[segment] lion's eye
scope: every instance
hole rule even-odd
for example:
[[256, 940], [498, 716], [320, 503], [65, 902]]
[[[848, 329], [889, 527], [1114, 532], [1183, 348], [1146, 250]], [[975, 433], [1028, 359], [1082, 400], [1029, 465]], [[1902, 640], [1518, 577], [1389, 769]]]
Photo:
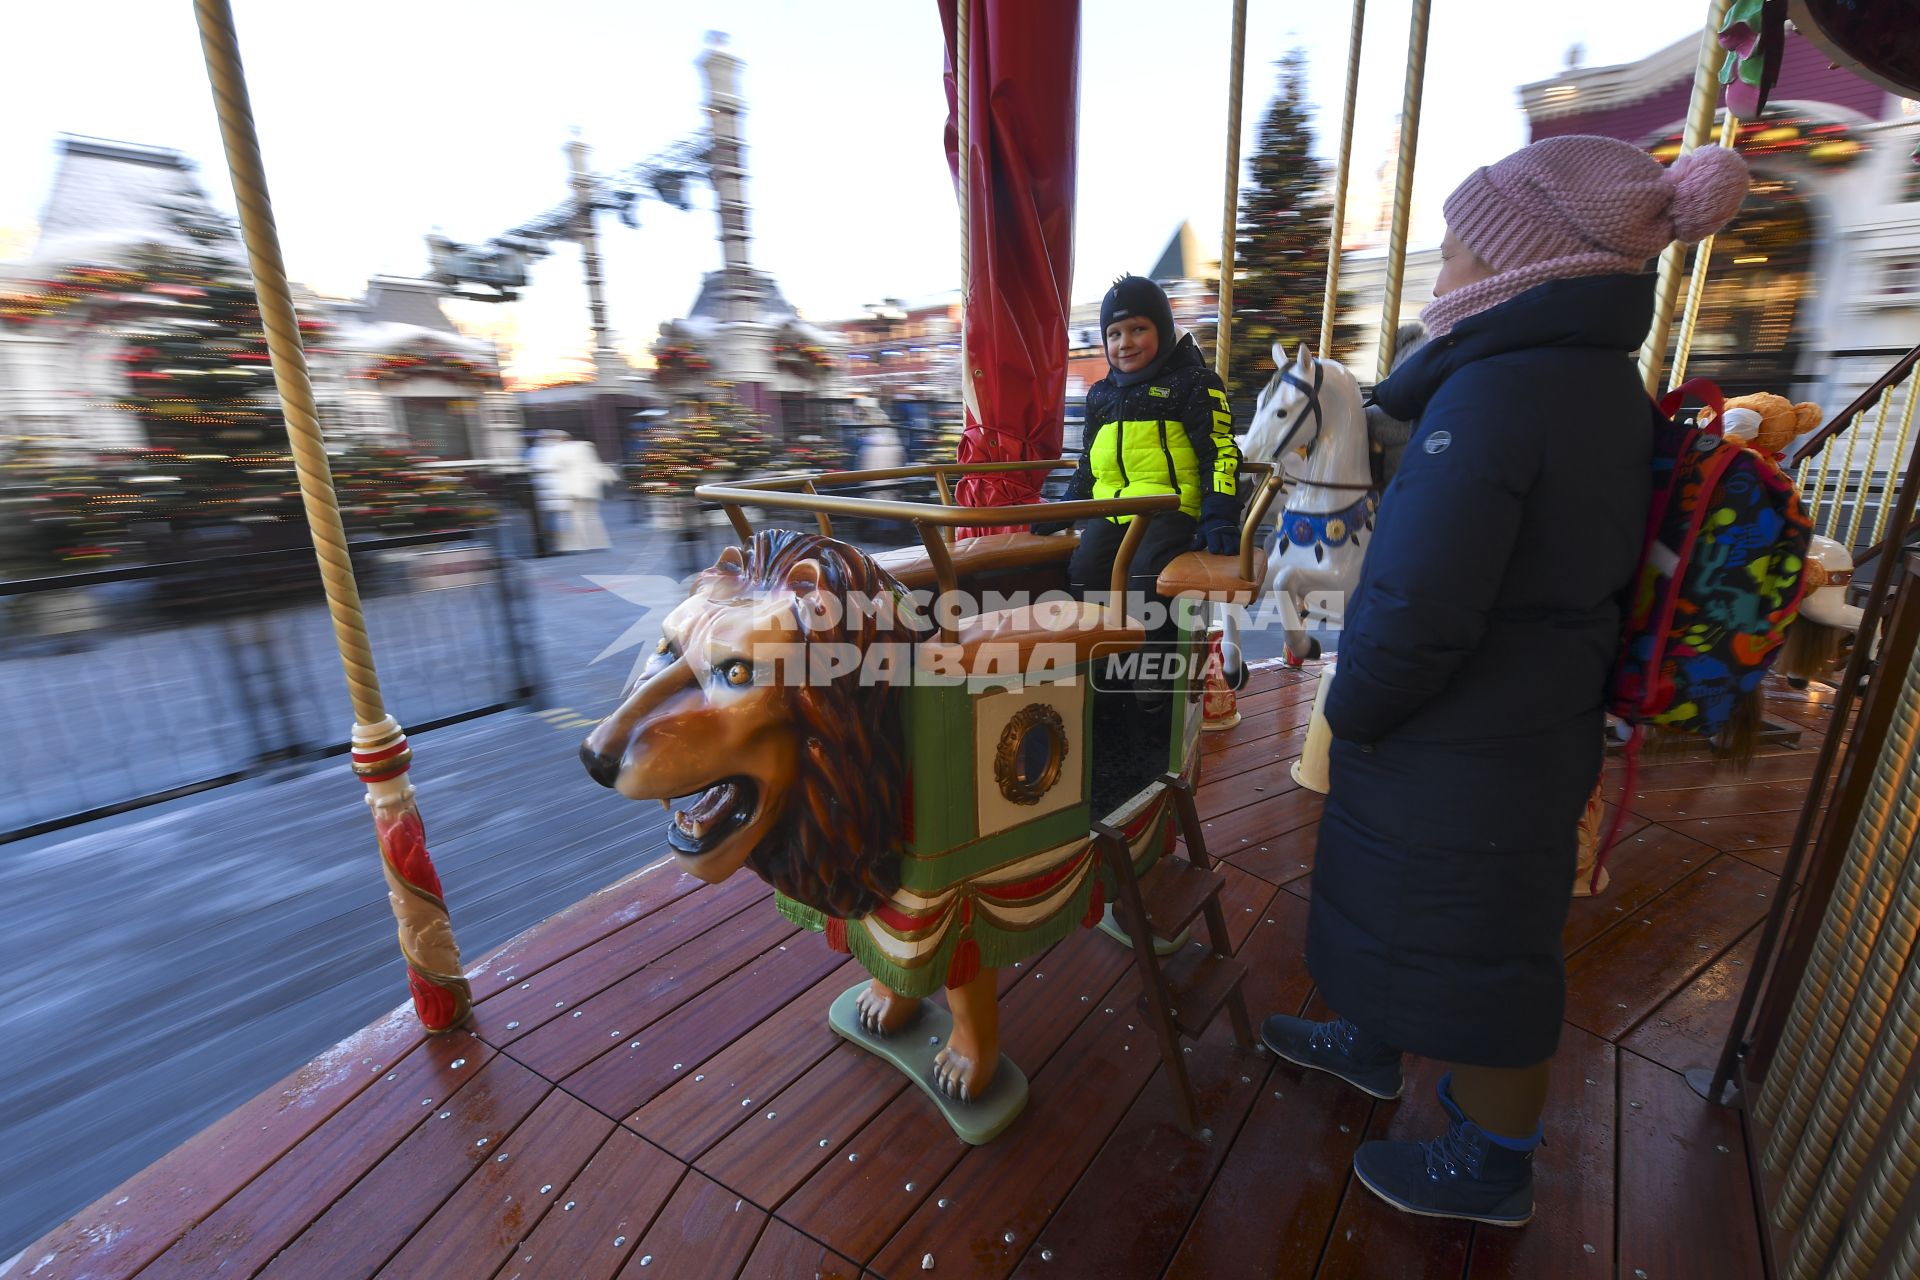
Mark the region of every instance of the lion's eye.
[[716, 668], [717, 673], [731, 686], [738, 687], [752, 683], [753, 671], [751, 663], [744, 659], [736, 658], [721, 664]]

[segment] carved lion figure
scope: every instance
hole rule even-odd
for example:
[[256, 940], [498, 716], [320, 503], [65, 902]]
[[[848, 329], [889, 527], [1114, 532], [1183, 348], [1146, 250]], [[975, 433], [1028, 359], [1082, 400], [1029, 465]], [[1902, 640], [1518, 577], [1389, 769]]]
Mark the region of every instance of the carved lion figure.
[[[897, 582], [860, 551], [826, 537], [783, 530], [758, 533], [744, 552], [729, 547], [666, 619], [659, 647], [613, 713], [595, 727], [580, 752], [592, 778], [634, 800], [659, 800], [672, 814], [668, 842], [682, 869], [712, 884], [747, 866], [788, 898], [827, 917], [830, 946], [836, 922], [852, 922], [884, 910], [897, 912], [908, 796], [902, 710], [918, 644], [932, 629]], [[981, 1097], [1000, 1062], [996, 968], [976, 962], [970, 967], [954, 962], [946, 981], [952, 1029], [934, 1061], [934, 1084], [961, 1101]], [[917, 1020], [925, 996], [905, 994], [874, 976], [856, 998], [859, 1021], [874, 1035], [890, 1036]]]
[[[667, 841], [684, 870], [715, 884], [747, 865], [784, 895], [839, 918], [864, 916], [897, 888], [904, 779], [893, 672], [904, 682], [917, 632], [905, 609], [857, 607], [898, 600], [898, 584], [863, 553], [825, 537], [784, 530], [757, 533], [746, 556], [729, 547], [666, 619], [659, 647], [617, 709], [595, 728], [581, 750], [591, 776], [632, 799], [657, 799], [673, 812]], [[897, 646], [892, 663], [870, 661], [881, 646]]]

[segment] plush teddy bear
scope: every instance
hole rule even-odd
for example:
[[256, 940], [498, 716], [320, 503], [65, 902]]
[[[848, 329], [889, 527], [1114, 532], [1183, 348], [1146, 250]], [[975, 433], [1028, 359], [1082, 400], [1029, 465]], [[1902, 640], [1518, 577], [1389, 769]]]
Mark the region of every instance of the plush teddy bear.
[[[1823, 416], [1819, 407], [1809, 402], [1794, 403], [1779, 395], [1762, 392], [1726, 399], [1724, 436], [1737, 440], [1776, 462], [1783, 458], [1790, 442], [1820, 426]], [[1711, 410], [1702, 417], [1703, 425], [1711, 420]]]

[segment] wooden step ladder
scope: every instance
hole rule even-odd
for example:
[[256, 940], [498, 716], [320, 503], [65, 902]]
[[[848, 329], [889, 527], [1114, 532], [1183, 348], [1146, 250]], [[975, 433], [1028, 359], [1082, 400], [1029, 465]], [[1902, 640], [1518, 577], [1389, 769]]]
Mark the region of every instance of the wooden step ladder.
[[[1136, 874], [1129, 843], [1119, 830], [1097, 821], [1091, 829], [1116, 883], [1115, 915], [1130, 939], [1141, 978], [1140, 1012], [1155, 1031], [1173, 1088], [1180, 1121], [1189, 1134], [1198, 1130], [1198, 1109], [1186, 1068], [1181, 1037], [1198, 1038], [1224, 1006], [1231, 1018], [1235, 1045], [1249, 1050], [1255, 1043], [1242, 989], [1246, 968], [1234, 957], [1219, 895], [1226, 881], [1210, 864], [1190, 782], [1168, 773], [1156, 784], [1165, 788], [1179, 826], [1186, 856], [1165, 855], [1143, 876]], [[1155, 953], [1154, 937], [1175, 938], [1201, 915], [1205, 917], [1209, 945], [1190, 945], [1164, 961]]]

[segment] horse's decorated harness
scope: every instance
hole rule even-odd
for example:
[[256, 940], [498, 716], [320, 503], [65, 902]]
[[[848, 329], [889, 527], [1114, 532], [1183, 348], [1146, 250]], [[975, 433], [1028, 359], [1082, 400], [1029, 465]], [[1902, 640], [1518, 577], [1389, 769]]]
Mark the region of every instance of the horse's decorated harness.
[[1283, 511], [1278, 527], [1279, 536], [1288, 544], [1315, 549], [1317, 557], [1329, 549], [1338, 547], [1356, 539], [1361, 532], [1370, 528], [1378, 503], [1378, 496], [1370, 489], [1355, 502], [1340, 510], [1324, 513], [1312, 513], [1289, 510]]

